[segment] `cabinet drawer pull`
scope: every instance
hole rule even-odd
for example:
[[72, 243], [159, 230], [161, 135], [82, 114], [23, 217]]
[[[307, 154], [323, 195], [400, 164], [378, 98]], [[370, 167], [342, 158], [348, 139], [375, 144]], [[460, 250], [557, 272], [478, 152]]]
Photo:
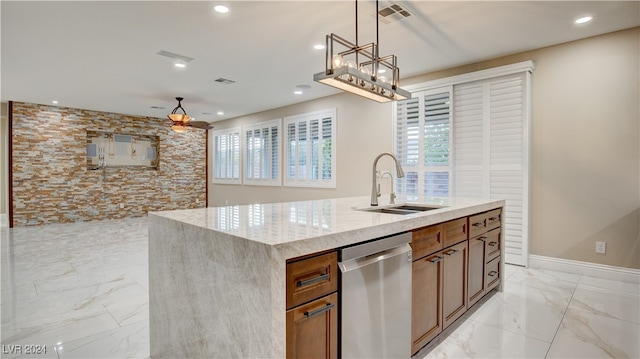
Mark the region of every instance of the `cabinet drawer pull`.
[[491, 271], [487, 274], [492, 277], [493, 277], [499, 273], [496, 271]]
[[301, 280], [296, 282], [296, 287], [301, 287], [309, 285], [320, 281], [327, 280], [331, 277], [329, 273], [326, 273], [319, 276], [306, 280]]
[[476, 222], [478, 223], [473, 223], [472, 226], [477, 228], [485, 226], [484, 225], [484, 223], [480, 222]]
[[326, 306], [311, 312], [307, 311], [304, 312], [304, 316], [307, 318], [310, 318], [317, 315], [327, 311], [335, 307], [335, 304], [329, 303], [327, 303]]
[[485, 242], [487, 242], [485, 241], [489, 238], [483, 236], [483, 237], [478, 238], [478, 240]]
[[443, 257], [437, 257], [435, 258], [427, 260], [432, 263], [437, 263], [441, 261], [442, 261]]
[[494, 242], [489, 242], [488, 245], [490, 246], [494, 246], [498, 244], [498, 242], [492, 241]]
[[459, 250], [453, 250], [449, 251], [445, 253], [444, 254], [448, 256], [450, 256], [459, 252]]
[[494, 221], [499, 220], [499, 217], [490, 217], [489, 220], [493, 222]]

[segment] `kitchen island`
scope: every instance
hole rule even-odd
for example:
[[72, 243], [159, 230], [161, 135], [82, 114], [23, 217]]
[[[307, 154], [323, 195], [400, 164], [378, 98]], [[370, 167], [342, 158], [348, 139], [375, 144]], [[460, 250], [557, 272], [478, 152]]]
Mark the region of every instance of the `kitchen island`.
[[369, 197], [348, 198], [222, 207], [149, 213], [149, 255], [150, 337], [152, 358], [206, 358], [223, 357], [246, 358], [286, 358], [286, 276], [287, 260], [368, 241], [449, 221], [504, 207], [504, 201], [455, 198], [436, 198], [421, 200], [398, 199], [397, 203], [416, 203], [432, 205], [441, 208], [405, 215], [364, 211], [369, 205]]

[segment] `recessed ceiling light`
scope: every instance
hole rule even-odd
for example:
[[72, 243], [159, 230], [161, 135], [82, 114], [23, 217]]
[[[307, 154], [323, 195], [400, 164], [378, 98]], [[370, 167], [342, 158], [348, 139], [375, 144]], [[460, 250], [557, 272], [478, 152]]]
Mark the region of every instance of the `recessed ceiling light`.
[[53, 100], [52, 103], [53, 104], [58, 104], [58, 101], [57, 100]]
[[378, 73], [381, 74], [386, 72], [386, 69], [382, 68], [380, 68], [379, 70], [378, 68]]
[[218, 110], [217, 115], [224, 115], [224, 112], [223, 111], [219, 111]]
[[296, 90], [295, 89], [294, 94], [299, 95], [303, 94], [303, 91], [301, 90]]
[[229, 8], [223, 5], [216, 5], [214, 8], [215, 11], [219, 13], [227, 13], [229, 12]]
[[321, 44], [315, 44], [314, 47], [314, 49], [318, 50], [322, 50], [325, 49], [325, 45]]
[[174, 63], [174, 66], [178, 68], [185, 68], [186, 66], [186, 64], [182, 63]]
[[575, 23], [578, 24], [582, 24], [590, 22], [593, 18], [593, 16], [584, 16], [575, 20]]

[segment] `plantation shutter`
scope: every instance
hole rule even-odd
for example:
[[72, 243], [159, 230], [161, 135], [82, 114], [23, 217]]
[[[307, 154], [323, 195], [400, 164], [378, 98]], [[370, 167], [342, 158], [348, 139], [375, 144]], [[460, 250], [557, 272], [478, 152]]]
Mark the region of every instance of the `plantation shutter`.
[[214, 166], [213, 181], [215, 183], [240, 184], [242, 180], [240, 174], [241, 162], [240, 137], [240, 128], [235, 128], [227, 130], [212, 131], [212, 135], [214, 140], [213, 151]]
[[413, 98], [398, 102], [396, 106], [396, 146], [395, 153], [399, 160], [405, 173], [406, 177], [396, 180], [396, 193], [413, 196], [448, 196], [450, 184], [450, 137], [451, 87], [419, 92]]
[[286, 159], [284, 185], [289, 186], [314, 187], [335, 188], [336, 184], [335, 162], [336, 111], [334, 109], [285, 118], [286, 136]]
[[397, 193], [412, 196], [418, 195], [418, 178], [420, 159], [420, 135], [423, 131], [420, 121], [420, 105], [421, 101], [417, 96], [403, 101], [398, 101], [396, 107], [396, 117], [397, 121], [396, 132], [396, 148], [395, 153], [405, 173], [405, 177], [397, 179], [395, 183]]
[[490, 85], [490, 176], [489, 180], [490, 186], [489, 192], [491, 198], [500, 198], [506, 200], [505, 227], [505, 262], [515, 264], [526, 265], [528, 257], [527, 234], [528, 216], [528, 124], [525, 78], [525, 74], [518, 74], [491, 80]]
[[506, 200], [504, 223], [505, 241], [505, 262], [520, 265], [527, 265], [528, 251], [528, 141], [527, 72], [454, 86], [454, 187], [456, 196]]
[[245, 143], [245, 160], [244, 183], [248, 185], [281, 185], [280, 168], [280, 119], [256, 124], [244, 127]]

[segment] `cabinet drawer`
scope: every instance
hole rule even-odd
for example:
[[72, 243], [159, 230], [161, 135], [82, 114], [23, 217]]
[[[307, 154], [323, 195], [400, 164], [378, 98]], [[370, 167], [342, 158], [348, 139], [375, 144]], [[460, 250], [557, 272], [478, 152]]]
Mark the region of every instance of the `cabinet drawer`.
[[469, 227], [469, 237], [472, 238], [484, 233], [487, 231], [486, 222], [486, 217], [485, 213], [480, 214], [468, 217], [469, 219], [468, 225]]
[[326, 254], [301, 260], [287, 264], [286, 275], [286, 282], [287, 296], [286, 301], [287, 309], [310, 301], [336, 291], [338, 278], [337, 271], [337, 252], [334, 251]]
[[489, 231], [481, 236], [485, 238], [486, 247], [485, 254], [485, 261], [488, 262], [500, 255], [500, 249], [501, 245], [500, 240], [501, 229], [500, 228]]
[[297, 307], [286, 312], [286, 359], [307, 358], [337, 359], [338, 355], [338, 300], [337, 292], [304, 305]]
[[486, 217], [486, 230], [489, 231], [493, 229], [499, 228], [501, 225], [501, 221], [502, 209], [497, 209], [488, 212], [487, 211], [485, 215]]
[[500, 258], [502, 257], [498, 257], [487, 263], [485, 270], [485, 274], [486, 292], [497, 286], [500, 282]]
[[440, 225], [435, 225], [416, 230], [412, 232], [412, 241], [411, 246], [413, 251], [412, 254], [414, 260], [420, 259], [423, 257], [443, 249], [442, 226]]
[[467, 218], [466, 217], [447, 222], [442, 225], [444, 247], [445, 248], [458, 243], [464, 241], [468, 239], [468, 227]]

